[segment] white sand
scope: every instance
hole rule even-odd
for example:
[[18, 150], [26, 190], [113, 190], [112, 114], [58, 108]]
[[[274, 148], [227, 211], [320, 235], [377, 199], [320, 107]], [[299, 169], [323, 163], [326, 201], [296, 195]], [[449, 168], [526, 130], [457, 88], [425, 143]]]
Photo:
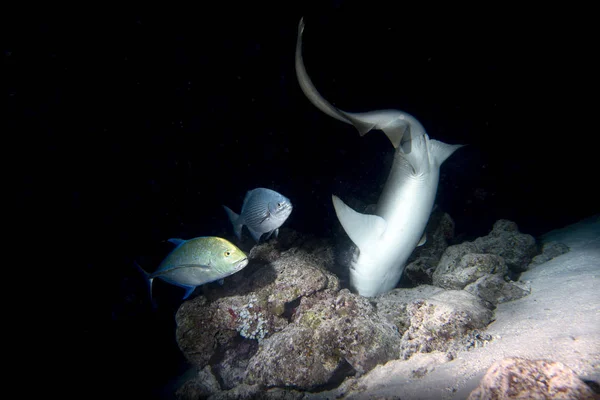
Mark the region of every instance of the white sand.
[[[536, 267], [520, 276], [522, 281], [531, 281], [532, 293], [522, 299], [498, 305], [495, 313], [496, 319], [488, 328], [487, 332], [495, 337], [486, 347], [459, 353], [453, 361], [435, 366], [434, 355], [424, 355], [405, 361], [394, 361], [375, 369], [361, 379], [368, 391], [348, 396], [353, 399], [361, 398], [398, 397], [404, 399], [465, 399], [492, 363], [505, 357], [518, 356], [533, 359], [547, 359], [564, 363], [583, 379], [600, 382], [600, 216], [595, 216], [574, 225], [548, 233], [541, 238], [542, 242], [557, 241], [568, 245], [571, 251]], [[407, 372], [424, 366], [431, 371], [419, 379]]]

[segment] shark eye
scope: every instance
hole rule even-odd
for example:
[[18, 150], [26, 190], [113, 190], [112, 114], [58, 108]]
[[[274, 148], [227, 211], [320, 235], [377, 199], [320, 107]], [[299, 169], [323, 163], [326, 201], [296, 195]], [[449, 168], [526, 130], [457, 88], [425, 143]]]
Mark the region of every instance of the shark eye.
[[231, 251], [227, 250], [224, 252], [224, 256], [227, 257], [229, 257], [231, 255]]
[[277, 204], [278, 208], [282, 208], [283, 207], [283, 203], [282, 202], [278, 202]]

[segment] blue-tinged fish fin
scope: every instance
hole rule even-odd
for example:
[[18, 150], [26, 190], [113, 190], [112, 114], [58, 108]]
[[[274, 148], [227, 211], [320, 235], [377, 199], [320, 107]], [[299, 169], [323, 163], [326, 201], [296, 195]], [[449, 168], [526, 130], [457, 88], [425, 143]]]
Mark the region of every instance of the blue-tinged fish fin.
[[223, 207], [225, 210], [227, 214], [229, 219], [233, 226], [234, 232], [236, 236], [240, 241], [241, 239], [241, 230], [242, 232], [243, 221], [240, 221], [240, 216], [234, 212], [229, 208], [227, 206], [223, 205]]
[[181, 286], [184, 287], [186, 289], [185, 293], [183, 297], [183, 300], [187, 299], [194, 291], [196, 288], [196, 286]]
[[156, 308], [156, 304], [153, 298], [152, 293], [152, 286], [154, 277], [150, 277], [152, 276], [147, 272], [135, 261], [134, 260], [134, 264], [139, 271], [141, 272], [144, 277], [146, 282], [147, 282], [150, 299], [152, 304], [153, 308]]
[[279, 229], [280, 228], [276, 228], [276, 229], [270, 231], [266, 233], [266, 236], [264, 237], [264, 241], [266, 241], [273, 237], [277, 238], [278, 237]]
[[268, 210], [265, 215], [259, 222], [259, 224], [261, 224], [265, 222], [266, 221], [271, 218], [271, 214]]
[[177, 238], [172, 238], [168, 239], [169, 242], [177, 246], [179, 246], [186, 242], [186, 240]]
[[376, 240], [384, 233], [387, 226], [386, 222], [382, 217], [375, 215], [362, 214], [357, 212], [348, 206], [340, 199], [336, 196], [332, 194], [332, 198], [336, 214], [343, 228], [355, 245], [362, 251], [372, 240]]
[[258, 232], [254, 230], [248, 226], [247, 225], [248, 230], [253, 238], [258, 243], [261, 237], [262, 233]]

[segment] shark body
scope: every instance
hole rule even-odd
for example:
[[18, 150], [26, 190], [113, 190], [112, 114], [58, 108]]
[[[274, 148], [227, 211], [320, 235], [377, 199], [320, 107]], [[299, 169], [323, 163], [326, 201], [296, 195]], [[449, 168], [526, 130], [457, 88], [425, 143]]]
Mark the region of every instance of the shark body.
[[332, 196], [333, 204], [340, 223], [359, 251], [350, 264], [350, 280], [353, 287], [359, 294], [368, 297], [379, 295], [393, 289], [400, 279], [406, 262], [422, 237], [434, 204], [439, 178], [439, 168], [448, 157], [463, 145], [450, 145], [429, 138], [422, 125], [414, 116], [398, 110], [384, 110], [361, 113], [349, 113], [336, 108], [321, 96], [314, 86], [305, 69], [302, 56], [302, 36], [304, 25], [302, 19], [299, 25], [295, 61], [297, 77], [301, 88], [311, 103], [325, 113], [339, 120], [354, 125], [362, 136], [373, 129], [383, 130], [395, 149], [394, 160], [388, 178], [378, 201], [374, 215], [357, 213], [336, 196]]

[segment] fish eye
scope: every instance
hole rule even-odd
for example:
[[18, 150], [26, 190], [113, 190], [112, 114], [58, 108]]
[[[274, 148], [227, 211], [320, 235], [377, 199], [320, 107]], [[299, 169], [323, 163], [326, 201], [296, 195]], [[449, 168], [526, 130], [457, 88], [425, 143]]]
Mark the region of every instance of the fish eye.
[[278, 204], [278, 208], [279, 208], [283, 207], [283, 203], [282, 202], [278, 202], [277, 206]]
[[227, 257], [229, 257], [231, 255], [231, 251], [227, 250], [224, 252], [224, 256]]

